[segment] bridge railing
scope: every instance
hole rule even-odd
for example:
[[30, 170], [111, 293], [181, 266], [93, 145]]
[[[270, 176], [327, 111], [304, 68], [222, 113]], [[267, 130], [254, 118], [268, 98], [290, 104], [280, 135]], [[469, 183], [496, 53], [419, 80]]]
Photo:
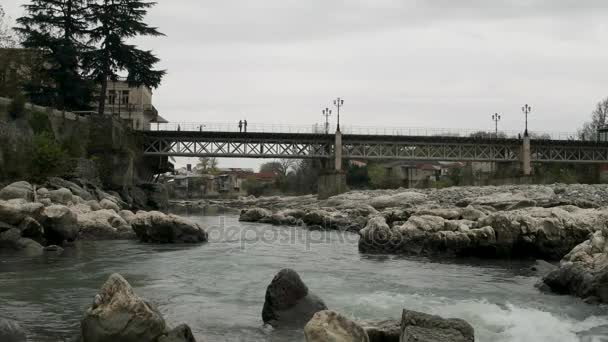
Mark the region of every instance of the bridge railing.
[[[490, 138], [520, 138], [524, 132], [511, 130], [494, 131], [475, 129], [434, 128], [412, 127], [380, 127], [349, 125], [341, 125], [341, 133], [346, 134], [370, 135], [413, 136], [471, 137]], [[245, 132], [245, 127], [239, 127], [237, 123], [229, 123], [207, 122], [203, 123], [185, 122], [172, 122], [168, 123], [152, 123], [150, 129], [154, 131], [190, 131], [233, 132]], [[322, 124], [300, 125], [270, 124], [248, 123], [246, 131], [260, 133], [309, 133], [322, 134], [328, 132], [332, 135], [336, 129], [335, 125], [331, 125], [327, 128]], [[531, 138], [553, 140], [583, 140], [574, 132], [552, 132], [530, 131]], [[585, 140], [591, 140], [591, 136]]]

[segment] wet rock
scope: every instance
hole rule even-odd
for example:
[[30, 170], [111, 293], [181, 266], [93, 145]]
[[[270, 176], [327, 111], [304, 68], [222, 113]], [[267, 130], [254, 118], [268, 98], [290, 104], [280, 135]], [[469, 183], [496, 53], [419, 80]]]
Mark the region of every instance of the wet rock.
[[44, 240], [44, 229], [40, 223], [33, 218], [28, 216], [29, 217], [25, 217], [19, 225], [18, 228], [21, 232], [22, 237], [30, 238], [36, 241], [40, 242]]
[[29, 182], [22, 181], [12, 183], [5, 187], [0, 190], [0, 200], [22, 199], [29, 202], [33, 201], [34, 197], [34, 191], [33, 187]]
[[86, 240], [110, 240], [135, 238], [135, 234], [130, 224], [129, 224], [113, 210], [109, 210], [104, 210], [94, 211], [87, 213], [78, 215], [79, 237]]
[[44, 252], [55, 252], [59, 254], [63, 252], [63, 248], [59, 246], [55, 245], [50, 245], [43, 248]]
[[421, 203], [427, 200], [427, 196], [424, 194], [416, 192], [403, 192], [392, 195], [379, 196], [371, 199], [369, 204], [376, 209], [382, 209], [386, 208], [399, 207], [401, 208], [410, 206]]
[[263, 322], [274, 327], [287, 326], [303, 327], [313, 316], [316, 312], [328, 309], [323, 301], [315, 295], [309, 292], [308, 288], [301, 279], [297, 272], [291, 269], [283, 269], [275, 276], [266, 291], [265, 301], [262, 312]]
[[269, 210], [261, 208], [249, 208], [251, 209], [242, 210], [239, 219], [239, 221], [246, 222], [257, 222], [263, 219], [271, 216], [272, 214]]
[[165, 335], [161, 336], [158, 340], [158, 342], [197, 342], [189, 326], [184, 324], [178, 326], [170, 331]]
[[198, 243], [207, 241], [208, 236], [206, 231], [196, 223], [194, 223], [183, 218], [172, 214], [166, 215], [160, 212], [153, 211], [151, 212], [138, 212], [135, 216], [131, 223], [134, 231], [139, 239], [144, 242], [167, 243]]
[[561, 260], [559, 269], [552, 271], [543, 278], [541, 285], [541, 289], [547, 289], [556, 293], [563, 294], [571, 294], [582, 298], [590, 302], [608, 303], [608, 227], [604, 226], [602, 229], [596, 232], [587, 240], [577, 246]]
[[394, 240], [394, 235], [392, 230], [386, 222], [385, 218], [378, 216], [368, 220], [366, 227], [359, 231], [360, 238], [359, 241], [359, 250], [365, 252], [391, 252], [399, 248], [399, 242]]
[[432, 342], [474, 342], [474, 330], [472, 326], [464, 320], [458, 319], [445, 319], [438, 316], [407, 310], [403, 310], [401, 325], [401, 333], [400, 342], [413, 342], [417, 341]]
[[0, 232], [0, 249], [10, 250], [24, 254], [30, 256], [34, 256], [42, 254], [43, 248], [39, 243], [31, 239], [21, 237], [21, 231], [17, 228], [13, 228]]
[[304, 328], [305, 337], [307, 342], [369, 342], [370, 340], [363, 328], [356, 323], [334, 311], [325, 310], [317, 312], [313, 315], [312, 319], [308, 322]]
[[65, 241], [74, 241], [78, 236], [79, 228], [77, 215], [68, 207], [61, 205], [52, 205], [43, 209], [41, 223], [45, 230], [45, 239], [51, 244], [61, 245]]
[[400, 337], [401, 333], [401, 322], [398, 320], [384, 320], [382, 321], [358, 321], [359, 325], [361, 325], [368, 335], [370, 342], [399, 342]]
[[530, 268], [531, 271], [535, 272], [538, 276], [543, 277], [554, 271], [558, 269], [558, 266], [543, 260], [536, 260], [536, 262]]
[[59, 189], [50, 191], [50, 198], [53, 203], [58, 204], [67, 205], [72, 202], [72, 197], [73, 195], [70, 190], [69, 190], [65, 188], [61, 188]]
[[26, 334], [24, 330], [16, 322], [7, 320], [0, 317], [0, 341], [5, 342], [23, 342], [27, 341]]
[[82, 342], [108, 342], [112, 341], [135, 342], [156, 342], [159, 337], [165, 333], [166, 329], [165, 321], [155, 306], [136, 295], [128, 282], [118, 274], [112, 274], [104, 284], [96, 296], [93, 305], [86, 312], [81, 322], [81, 328]]

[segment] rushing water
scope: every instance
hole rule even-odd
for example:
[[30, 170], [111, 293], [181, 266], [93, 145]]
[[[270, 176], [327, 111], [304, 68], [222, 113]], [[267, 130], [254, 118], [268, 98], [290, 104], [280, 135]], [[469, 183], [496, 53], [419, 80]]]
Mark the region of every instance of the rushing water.
[[466, 319], [475, 327], [477, 341], [511, 341], [607, 341], [608, 331], [608, 317], [605, 307], [588, 305], [572, 297], [541, 294], [533, 285], [538, 279], [529, 270], [531, 262], [505, 262], [472, 260], [439, 262], [421, 258], [359, 254], [357, 247], [357, 236], [349, 233], [333, 232], [311, 232], [303, 229], [239, 223], [236, 216], [197, 216], [191, 217], [210, 228], [210, 243], [194, 246], [166, 245], [148, 245], [133, 241], [81, 242], [60, 256], [29, 258], [0, 255], [0, 317], [15, 319], [29, 331], [31, 341], [61, 341], [74, 335], [84, 311], [110, 273], [119, 272], [132, 284], [138, 294], [156, 303], [170, 324], [188, 323], [197, 335], [211, 341], [303, 341], [302, 331], [272, 331], [262, 328], [261, 313], [266, 287], [276, 272], [285, 267], [295, 268], [312, 291], [321, 296], [330, 308], [352, 317], [364, 319], [399, 318], [402, 308]]

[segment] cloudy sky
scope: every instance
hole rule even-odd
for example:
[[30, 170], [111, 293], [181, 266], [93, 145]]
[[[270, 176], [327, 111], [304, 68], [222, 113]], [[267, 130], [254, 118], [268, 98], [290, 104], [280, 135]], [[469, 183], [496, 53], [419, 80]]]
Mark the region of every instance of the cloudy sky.
[[[337, 96], [344, 98], [342, 123], [369, 126], [491, 129], [491, 113], [502, 113], [501, 129], [523, 130], [522, 104], [531, 103], [530, 130], [573, 131], [588, 118], [596, 102], [608, 95], [608, 53], [607, 34], [608, 1], [602, 0], [337, 0], [158, 0], [158, 5], [150, 11], [149, 22], [165, 33], [167, 37], [140, 40], [141, 46], [156, 51], [168, 73], [153, 99], [162, 116], [172, 121], [193, 122], [235, 122], [244, 117], [251, 123], [312, 124], [324, 120], [320, 112]], [[12, 18], [20, 16], [23, 0], [3, 2]], [[256, 165], [252, 161], [221, 161], [223, 166]]]

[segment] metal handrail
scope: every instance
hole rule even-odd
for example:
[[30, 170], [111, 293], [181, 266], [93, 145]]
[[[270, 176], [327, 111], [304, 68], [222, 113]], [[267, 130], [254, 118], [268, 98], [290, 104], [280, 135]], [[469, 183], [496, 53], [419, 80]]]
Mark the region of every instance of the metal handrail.
[[[521, 131], [508, 130], [499, 131], [497, 136], [496, 131], [487, 131], [476, 129], [427, 128], [421, 127], [380, 127], [347, 125], [341, 124], [340, 130], [343, 134], [362, 135], [417, 136], [465, 137], [496, 138], [500, 139], [507, 138], [520, 138], [524, 135]], [[214, 122], [205, 122], [201, 123], [191, 122], [172, 122], [168, 123], [152, 123], [150, 129], [156, 131], [184, 131], [237, 132], [245, 132], [245, 126], [239, 127], [238, 123]], [[248, 123], [246, 131], [257, 133], [291, 133], [322, 134], [326, 132], [324, 124], [300, 125], [273, 124]], [[578, 134], [574, 132], [529, 132], [533, 139], [558, 140], [580, 140]], [[328, 132], [332, 135], [336, 129], [335, 125], [330, 125]]]

